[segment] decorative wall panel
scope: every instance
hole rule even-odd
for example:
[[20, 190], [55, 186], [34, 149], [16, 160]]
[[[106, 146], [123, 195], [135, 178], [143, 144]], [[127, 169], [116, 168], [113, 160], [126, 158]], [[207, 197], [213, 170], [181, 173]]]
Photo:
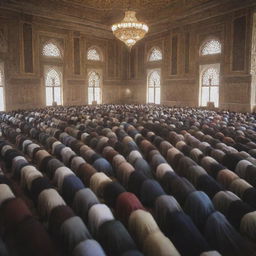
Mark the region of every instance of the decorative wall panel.
[[245, 54], [246, 33], [246, 16], [241, 16], [243, 17], [236, 18], [233, 23], [233, 47], [232, 51], [233, 53], [232, 62], [232, 70], [235, 71], [243, 71], [245, 68]]

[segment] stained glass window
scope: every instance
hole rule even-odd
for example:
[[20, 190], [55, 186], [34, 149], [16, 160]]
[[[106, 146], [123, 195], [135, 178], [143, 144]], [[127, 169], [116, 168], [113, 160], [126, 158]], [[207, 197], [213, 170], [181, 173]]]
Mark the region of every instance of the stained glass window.
[[160, 104], [160, 83], [161, 79], [160, 76], [160, 72], [158, 71], [154, 71], [150, 73], [148, 79], [148, 103], [151, 103]]
[[219, 41], [215, 40], [211, 40], [207, 42], [203, 45], [201, 52], [202, 55], [210, 55], [217, 54], [221, 53], [221, 43]]
[[46, 43], [48, 44], [44, 45], [43, 50], [43, 55], [49, 57], [61, 57], [61, 54], [59, 49], [55, 44], [51, 43]]
[[159, 49], [155, 48], [154, 47], [151, 51], [149, 58], [150, 63], [152, 61], [157, 61], [162, 60], [162, 53]]
[[101, 103], [101, 89], [100, 85], [101, 79], [100, 75], [97, 72], [93, 71], [89, 73], [88, 80], [88, 103], [91, 104], [94, 102], [92, 101], [96, 101], [98, 104]]
[[101, 56], [98, 50], [94, 48], [92, 48], [88, 50], [87, 55], [87, 59], [90, 60], [97, 61], [101, 61]]
[[4, 111], [5, 108], [4, 103], [4, 85], [3, 70], [1, 69], [1, 65], [0, 68], [0, 111]]
[[45, 78], [46, 94], [46, 105], [49, 106], [56, 104], [59, 105], [61, 104], [61, 81], [60, 74], [53, 68], [51, 68], [51, 69], [47, 71]]
[[210, 102], [214, 102], [214, 106], [217, 107], [219, 106], [219, 71], [217, 68], [213, 68], [211, 67], [204, 71], [202, 77], [202, 82], [201, 101], [201, 105], [203, 106], [207, 106], [207, 103]]

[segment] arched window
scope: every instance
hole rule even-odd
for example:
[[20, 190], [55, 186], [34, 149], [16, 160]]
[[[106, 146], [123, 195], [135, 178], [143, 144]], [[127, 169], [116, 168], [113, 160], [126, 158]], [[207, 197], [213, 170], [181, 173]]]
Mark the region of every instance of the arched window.
[[45, 44], [43, 47], [43, 48], [42, 52], [43, 56], [50, 57], [61, 58], [61, 54], [60, 50], [57, 46], [56, 44], [50, 42], [50, 43]]
[[88, 78], [88, 104], [92, 104], [93, 102], [97, 102], [97, 104], [100, 104], [101, 102], [101, 77], [99, 73], [94, 71], [93, 71], [89, 73]]
[[153, 70], [155, 71], [150, 72], [148, 76], [148, 97], [147, 102], [150, 103], [160, 104], [160, 85], [161, 81], [160, 72], [157, 70]]
[[90, 48], [87, 52], [87, 59], [90, 60], [97, 61], [101, 61], [102, 59], [102, 57], [98, 49], [94, 48]]
[[5, 110], [4, 99], [4, 74], [3, 69], [0, 63], [0, 111], [4, 111]]
[[202, 79], [201, 83], [202, 85], [201, 90], [202, 88], [201, 95], [201, 106], [207, 106], [208, 101], [209, 102], [213, 102], [215, 107], [218, 107], [219, 105], [219, 69], [216, 67], [213, 66], [208, 68], [202, 73]]
[[210, 40], [204, 43], [202, 47], [201, 48], [201, 55], [205, 56], [206, 55], [220, 54], [222, 49], [221, 44], [218, 40], [217, 40], [214, 39]]
[[162, 54], [161, 50], [157, 48], [153, 48], [150, 53], [148, 61], [149, 60], [150, 62], [154, 61], [157, 61], [162, 60]]
[[46, 95], [46, 104], [47, 106], [56, 105], [61, 105], [61, 73], [54, 68], [51, 68], [47, 70], [45, 76]]

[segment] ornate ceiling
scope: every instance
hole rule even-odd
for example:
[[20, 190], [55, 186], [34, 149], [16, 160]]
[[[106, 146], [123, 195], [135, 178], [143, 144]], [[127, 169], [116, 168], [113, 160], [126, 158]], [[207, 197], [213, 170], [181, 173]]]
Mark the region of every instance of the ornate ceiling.
[[116, 9], [123, 10], [129, 8], [131, 8], [137, 10], [149, 9], [152, 10], [152, 9], [157, 10], [165, 8], [169, 6], [169, 5], [178, 0], [65, 0], [63, 1], [82, 5], [84, 6], [93, 8], [101, 10], [111, 10]]
[[0, 0], [0, 8], [14, 10], [26, 14], [30, 14], [35, 16], [49, 19], [56, 23], [59, 21], [67, 23], [67, 26], [73, 24], [93, 29], [97, 29], [100, 33], [107, 33], [112, 36], [110, 28], [113, 23], [121, 20], [124, 16], [125, 10], [130, 9], [136, 11], [138, 20], [145, 22], [150, 26], [150, 33], [157, 33], [165, 30], [172, 26], [178, 26], [182, 23], [186, 24], [195, 22], [201, 20], [208, 19], [217, 15], [225, 14], [232, 10], [242, 8], [249, 6], [256, 5], [255, 0], [40, 0]]

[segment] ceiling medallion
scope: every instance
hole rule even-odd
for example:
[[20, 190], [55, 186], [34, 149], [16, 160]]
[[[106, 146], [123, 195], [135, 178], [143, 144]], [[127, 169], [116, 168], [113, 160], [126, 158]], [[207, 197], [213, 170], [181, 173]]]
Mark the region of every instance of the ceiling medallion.
[[135, 11], [127, 11], [126, 10], [124, 19], [120, 22], [113, 25], [112, 24], [112, 29], [113, 33], [118, 39], [122, 41], [131, 49], [133, 45], [135, 45], [137, 41], [141, 40], [145, 36], [149, 29], [147, 25], [144, 23], [137, 20]]

